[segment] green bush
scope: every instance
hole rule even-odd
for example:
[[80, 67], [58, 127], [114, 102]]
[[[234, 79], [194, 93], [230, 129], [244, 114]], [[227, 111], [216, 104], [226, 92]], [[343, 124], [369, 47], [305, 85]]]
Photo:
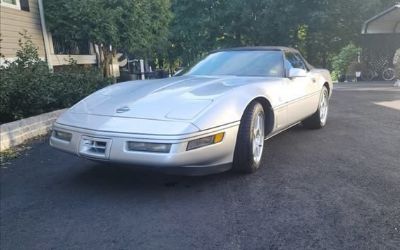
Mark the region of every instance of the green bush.
[[395, 53], [393, 60], [393, 63], [396, 70], [396, 73], [397, 79], [400, 79], [400, 47]]
[[333, 56], [332, 65], [332, 76], [334, 80], [337, 80], [344, 76], [348, 73], [349, 67], [351, 65], [355, 63], [353, 62], [357, 62], [357, 58], [359, 54], [361, 51], [361, 49], [357, 47], [352, 43], [341, 49], [340, 53], [334, 57]]
[[110, 84], [110, 80], [103, 78], [102, 74], [96, 69], [85, 69], [76, 65], [72, 65], [65, 70], [53, 73], [49, 69], [48, 65], [44, 62], [40, 60], [37, 49], [28, 36], [24, 35], [25, 40], [23, 43], [21, 38], [19, 44], [20, 48], [17, 53], [17, 59], [12, 62], [6, 61], [4, 65], [0, 66], [0, 74], [1, 78], [0, 85], [0, 123], [4, 123], [20, 119], [63, 108], [69, 107], [81, 99], [98, 89]]

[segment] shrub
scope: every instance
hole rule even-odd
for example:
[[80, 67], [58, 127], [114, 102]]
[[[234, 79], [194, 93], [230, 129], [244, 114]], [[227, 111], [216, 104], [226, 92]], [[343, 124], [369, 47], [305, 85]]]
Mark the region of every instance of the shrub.
[[8, 122], [71, 106], [78, 101], [96, 90], [101, 88], [109, 84], [111, 80], [103, 78], [102, 74], [96, 69], [86, 69], [82, 68], [77, 65], [72, 65], [65, 70], [59, 72], [53, 73], [49, 70], [48, 64], [40, 60], [37, 49], [30, 39], [27, 35], [22, 35], [25, 41], [19, 40], [19, 49], [16, 54], [17, 58], [14, 62], [6, 61], [4, 65], [0, 66], [0, 73], [1, 77], [0, 86], [0, 123]]
[[393, 60], [393, 63], [396, 70], [396, 73], [397, 79], [400, 79], [400, 47], [395, 53]]
[[347, 74], [348, 72], [349, 67], [352, 63], [357, 62], [357, 58], [359, 54], [361, 51], [361, 49], [357, 47], [352, 43], [341, 49], [340, 53], [333, 58], [332, 63], [332, 75], [334, 80], [337, 80], [341, 78]]
[[89, 95], [95, 91], [108, 85], [113, 81], [110, 79], [105, 79], [99, 70], [92, 68], [87, 69], [82, 67], [78, 65], [72, 65], [66, 67], [62, 70], [52, 74], [52, 80], [56, 83], [54, 87], [55, 97], [58, 93], [62, 93], [62, 98], [56, 98], [54, 105], [60, 108], [69, 107], [76, 103], [76, 102]]

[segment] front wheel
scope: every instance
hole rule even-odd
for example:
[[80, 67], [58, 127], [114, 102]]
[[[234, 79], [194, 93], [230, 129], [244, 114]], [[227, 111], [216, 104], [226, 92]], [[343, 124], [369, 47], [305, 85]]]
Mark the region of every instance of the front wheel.
[[318, 129], [323, 128], [326, 124], [328, 115], [329, 107], [329, 93], [328, 88], [324, 86], [322, 90], [319, 104], [318, 109], [313, 115], [302, 122], [303, 126], [310, 129]]
[[252, 173], [256, 171], [260, 167], [262, 160], [264, 146], [265, 132], [265, 115], [264, 110], [261, 104], [257, 102], [252, 102], [246, 109], [241, 120], [239, 128], [235, 150], [234, 155], [233, 165], [233, 169], [239, 172], [246, 173]]

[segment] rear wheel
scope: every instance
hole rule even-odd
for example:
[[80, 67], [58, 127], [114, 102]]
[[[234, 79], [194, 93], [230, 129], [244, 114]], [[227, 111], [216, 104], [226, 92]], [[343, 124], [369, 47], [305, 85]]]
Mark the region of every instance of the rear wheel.
[[324, 86], [322, 90], [319, 104], [318, 109], [313, 115], [302, 122], [303, 126], [310, 129], [318, 129], [323, 128], [326, 124], [328, 115], [329, 107], [329, 93], [328, 88]]
[[253, 173], [260, 167], [262, 160], [264, 146], [265, 132], [265, 115], [264, 110], [261, 104], [257, 102], [252, 102], [246, 109], [241, 120], [239, 128], [234, 156], [233, 165], [233, 169], [239, 172], [246, 173]]

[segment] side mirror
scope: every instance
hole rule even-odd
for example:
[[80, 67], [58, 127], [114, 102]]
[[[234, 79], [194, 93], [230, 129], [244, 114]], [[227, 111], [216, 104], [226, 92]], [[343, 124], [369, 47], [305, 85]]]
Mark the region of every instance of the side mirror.
[[307, 75], [307, 71], [303, 69], [297, 68], [291, 68], [289, 72], [289, 78], [306, 77]]

